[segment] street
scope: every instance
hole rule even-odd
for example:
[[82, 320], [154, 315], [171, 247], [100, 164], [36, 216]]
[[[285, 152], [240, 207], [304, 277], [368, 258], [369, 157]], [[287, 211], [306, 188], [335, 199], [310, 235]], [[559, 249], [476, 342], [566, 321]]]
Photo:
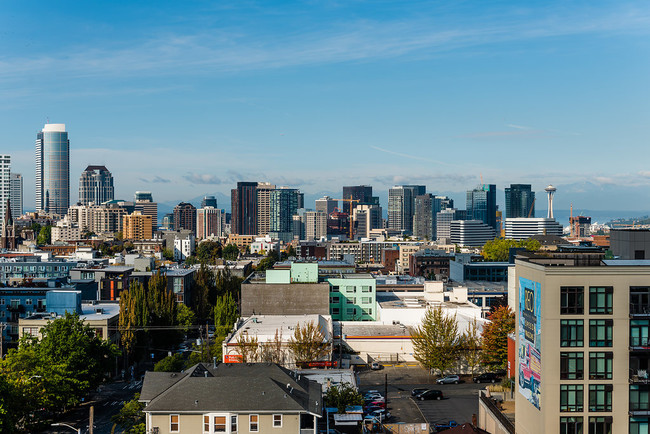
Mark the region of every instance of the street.
[[[85, 403], [69, 412], [63, 417], [56, 420], [56, 423], [64, 423], [75, 428], [81, 428], [82, 433], [88, 433], [89, 413], [89, 408], [91, 403], [94, 407], [94, 434], [110, 434], [113, 424], [111, 417], [119, 412], [125, 402], [131, 400], [135, 394], [141, 390], [142, 384], [142, 380], [138, 381], [121, 381], [103, 385], [100, 392], [95, 392], [91, 397], [92, 401]], [[40, 432], [51, 434], [71, 434], [72, 430], [64, 426], [57, 426], [48, 428]]]

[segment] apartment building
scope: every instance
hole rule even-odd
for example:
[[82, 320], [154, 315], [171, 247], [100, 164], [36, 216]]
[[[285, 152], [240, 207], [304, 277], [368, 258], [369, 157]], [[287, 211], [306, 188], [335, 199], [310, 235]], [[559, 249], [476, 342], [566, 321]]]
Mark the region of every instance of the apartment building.
[[650, 356], [650, 261], [604, 260], [604, 253], [597, 248], [581, 248], [562, 246], [555, 252], [540, 254], [524, 253], [515, 260], [516, 348], [516, 432], [521, 433], [646, 433], [650, 424], [650, 383], [648, 375]]

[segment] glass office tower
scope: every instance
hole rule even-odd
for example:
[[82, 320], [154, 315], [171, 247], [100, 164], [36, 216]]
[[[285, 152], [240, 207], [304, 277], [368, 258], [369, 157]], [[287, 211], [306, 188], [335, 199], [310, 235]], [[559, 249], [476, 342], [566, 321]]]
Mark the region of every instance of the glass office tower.
[[65, 124], [46, 124], [41, 132], [37, 133], [36, 146], [36, 208], [40, 211], [65, 215], [69, 207], [70, 188], [69, 177], [69, 145], [68, 134], [65, 129]]

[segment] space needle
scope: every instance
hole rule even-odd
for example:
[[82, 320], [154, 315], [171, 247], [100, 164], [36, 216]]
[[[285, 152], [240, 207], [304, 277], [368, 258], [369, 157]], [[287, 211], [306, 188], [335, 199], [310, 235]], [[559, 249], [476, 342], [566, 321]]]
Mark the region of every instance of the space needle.
[[547, 205], [548, 213], [547, 218], [551, 219], [554, 218], [553, 213], [553, 197], [556, 191], [556, 188], [551, 185], [548, 185], [545, 189], [548, 195], [548, 207]]

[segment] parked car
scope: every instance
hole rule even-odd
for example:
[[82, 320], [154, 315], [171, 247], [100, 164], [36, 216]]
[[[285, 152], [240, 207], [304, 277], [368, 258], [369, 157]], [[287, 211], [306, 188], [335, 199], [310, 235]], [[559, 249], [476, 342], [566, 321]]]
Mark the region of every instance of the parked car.
[[480, 375], [473, 378], [474, 383], [494, 383], [499, 382], [501, 381], [501, 377], [494, 373], [485, 373]]
[[386, 406], [386, 404], [384, 400], [380, 401], [373, 401], [369, 403], [366, 407], [374, 407], [385, 408]]
[[379, 393], [367, 393], [363, 396], [364, 400], [369, 400], [384, 399], [383, 395], [382, 395]]
[[411, 396], [416, 396], [428, 390], [427, 388], [416, 388], [411, 391]]
[[389, 420], [392, 416], [388, 411], [384, 409], [380, 409], [380, 410], [373, 411], [373, 412], [367, 415], [366, 415], [364, 419], [377, 419], [380, 421], [385, 421]]
[[428, 400], [435, 399], [439, 400], [443, 399], [443, 395], [442, 391], [438, 390], [425, 390], [427, 391], [421, 393], [421, 394], [417, 395], [417, 399], [422, 400]]
[[434, 427], [438, 433], [439, 432], [444, 431], [455, 427], [459, 425], [458, 424], [457, 421], [452, 420], [445, 424], [435, 424]]
[[457, 375], [448, 375], [444, 377], [436, 380], [437, 385], [438, 384], [459, 384], [461, 378]]
[[368, 406], [364, 408], [364, 413], [366, 414], [370, 414], [378, 410], [383, 410], [384, 408], [377, 406]]
[[370, 368], [371, 366], [371, 370], [380, 370], [382, 369], [382, 365], [381, 365], [377, 362], [372, 362]]

